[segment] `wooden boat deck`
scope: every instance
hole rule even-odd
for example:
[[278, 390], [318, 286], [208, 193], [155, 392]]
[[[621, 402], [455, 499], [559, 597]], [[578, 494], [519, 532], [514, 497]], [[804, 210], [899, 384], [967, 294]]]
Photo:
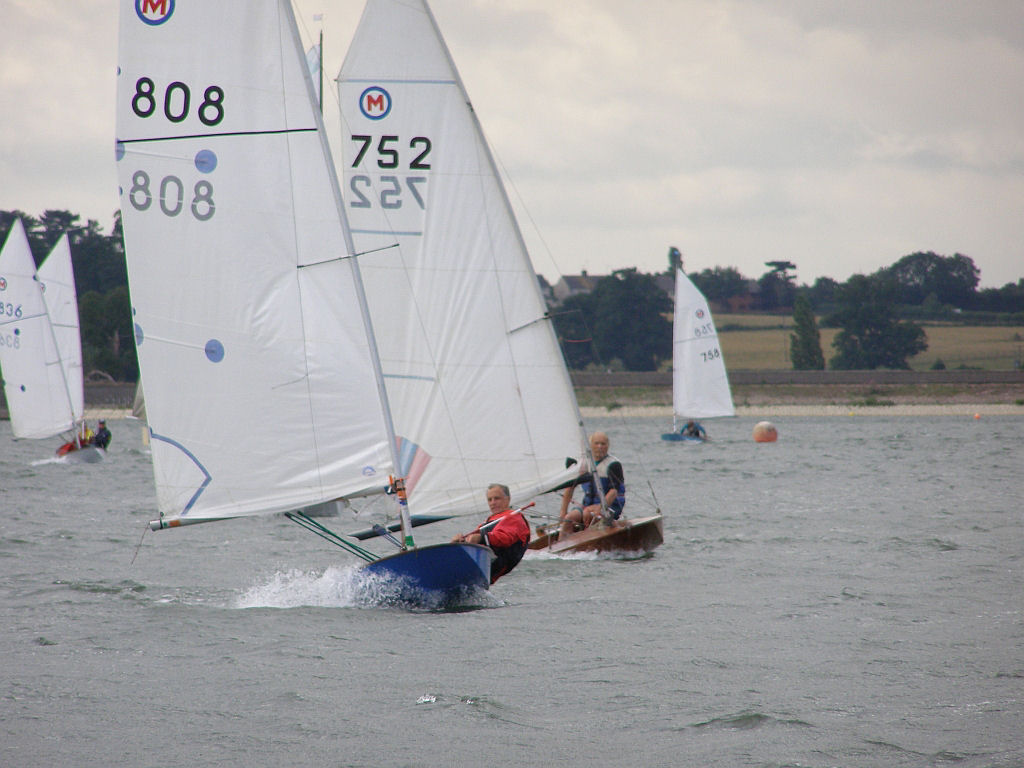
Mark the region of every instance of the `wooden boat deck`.
[[663, 542], [663, 519], [660, 513], [649, 517], [619, 520], [613, 528], [599, 522], [586, 529], [561, 537], [559, 533], [557, 524], [538, 528], [537, 535], [530, 541], [529, 550], [541, 550], [554, 554], [563, 554], [589, 552], [631, 552], [640, 553], [652, 551]]

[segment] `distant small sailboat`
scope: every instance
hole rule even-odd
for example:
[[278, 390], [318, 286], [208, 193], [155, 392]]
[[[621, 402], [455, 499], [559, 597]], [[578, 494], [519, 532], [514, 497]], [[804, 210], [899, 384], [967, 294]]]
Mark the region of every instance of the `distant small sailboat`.
[[703, 442], [704, 437], [685, 435], [680, 430], [680, 425], [690, 420], [734, 416], [735, 411], [724, 360], [709, 306], [705, 297], [681, 269], [677, 267], [676, 272], [673, 332], [673, 432], [662, 434], [662, 440]]
[[36, 269], [22, 221], [16, 220], [0, 253], [0, 363], [13, 433], [16, 438], [42, 439], [64, 434], [67, 442], [58, 449], [58, 454], [80, 462], [98, 462], [104, 454], [98, 447], [85, 444], [83, 373], [77, 302], [70, 248], [66, 234], [62, 235], [42, 264]]

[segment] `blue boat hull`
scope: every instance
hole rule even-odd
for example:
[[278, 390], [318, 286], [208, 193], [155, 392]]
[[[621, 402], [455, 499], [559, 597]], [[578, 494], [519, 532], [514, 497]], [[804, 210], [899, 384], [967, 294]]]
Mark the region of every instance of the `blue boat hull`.
[[364, 566], [365, 572], [401, 582], [412, 592], [431, 593], [431, 597], [444, 596], [456, 597], [474, 590], [485, 590], [489, 589], [492, 552], [487, 546], [462, 543], [447, 543], [412, 549], [382, 558]]
[[663, 433], [660, 438], [665, 441], [684, 442], [693, 442], [697, 443], [704, 442], [704, 438], [689, 436], [684, 435], [680, 433]]

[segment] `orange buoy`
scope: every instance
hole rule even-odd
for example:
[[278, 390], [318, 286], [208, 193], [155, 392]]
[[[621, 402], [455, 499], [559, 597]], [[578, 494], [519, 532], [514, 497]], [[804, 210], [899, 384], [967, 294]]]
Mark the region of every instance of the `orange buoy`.
[[979, 413], [975, 413], [974, 415], [974, 419], [980, 419], [980, 415]]
[[753, 430], [753, 439], [757, 442], [776, 442], [778, 435], [775, 427], [771, 422], [763, 421], [756, 424]]

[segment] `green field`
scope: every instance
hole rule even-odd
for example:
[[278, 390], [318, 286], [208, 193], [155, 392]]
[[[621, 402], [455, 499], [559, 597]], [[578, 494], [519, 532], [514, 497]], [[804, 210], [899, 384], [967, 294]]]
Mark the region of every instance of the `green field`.
[[[942, 360], [947, 369], [970, 368], [1006, 370], [1018, 367], [1024, 362], [1024, 326], [963, 326], [947, 324], [924, 324], [929, 349], [909, 360], [913, 370], [930, 370], [937, 360]], [[715, 323], [718, 330], [727, 367], [731, 369], [790, 369], [789, 340], [793, 330], [792, 316], [722, 314], [715, 316]], [[826, 362], [836, 353], [831, 345], [837, 329], [821, 329], [822, 348]]]

